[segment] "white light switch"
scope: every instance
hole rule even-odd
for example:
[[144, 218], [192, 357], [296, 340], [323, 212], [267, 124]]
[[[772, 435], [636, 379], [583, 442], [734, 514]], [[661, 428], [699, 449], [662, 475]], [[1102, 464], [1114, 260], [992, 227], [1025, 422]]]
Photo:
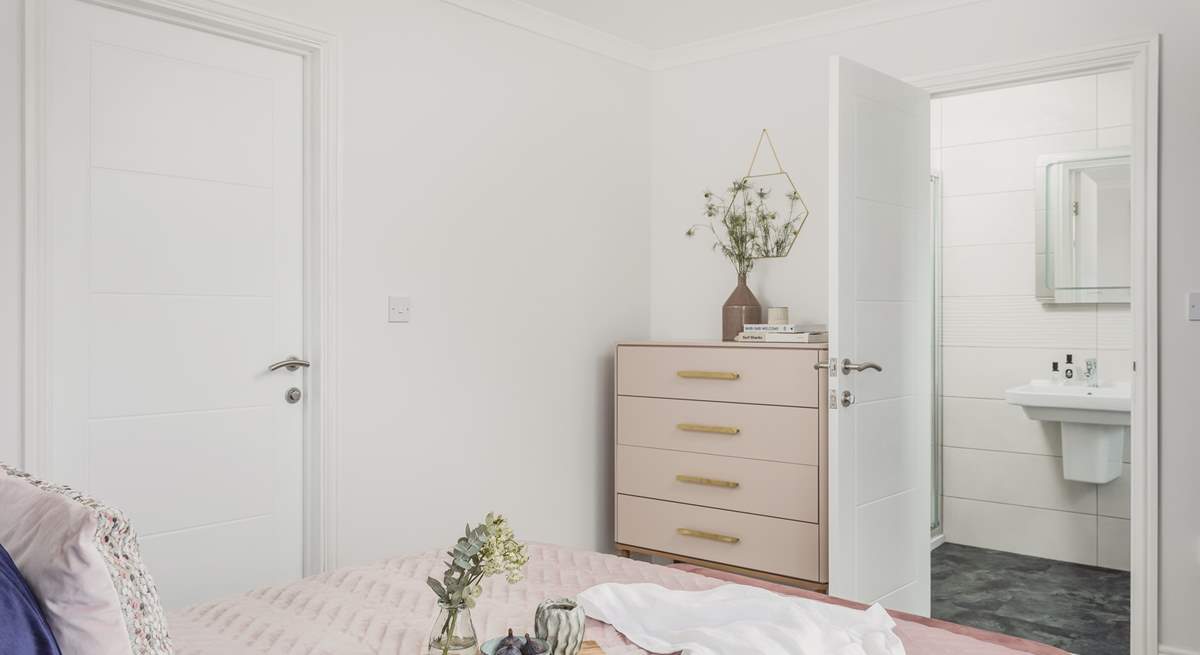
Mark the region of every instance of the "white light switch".
[[411, 299], [408, 297], [393, 296], [388, 298], [388, 321], [394, 323], [406, 323], [411, 321]]
[[1192, 292], [1188, 294], [1188, 319], [1191, 321], [1200, 321], [1200, 292]]

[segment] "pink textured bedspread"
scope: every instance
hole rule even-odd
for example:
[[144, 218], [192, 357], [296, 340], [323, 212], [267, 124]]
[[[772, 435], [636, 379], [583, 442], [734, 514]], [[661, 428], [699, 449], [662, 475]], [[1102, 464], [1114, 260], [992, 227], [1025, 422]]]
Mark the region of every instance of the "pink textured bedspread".
[[[423, 646], [435, 612], [432, 596], [424, 581], [428, 575], [441, 575], [443, 554], [432, 552], [358, 567], [343, 568], [278, 587], [262, 589], [233, 598], [199, 605], [169, 615], [169, 627], [178, 655], [205, 653], [231, 655], [256, 653], [322, 655], [417, 655], [424, 652]], [[570, 596], [601, 582], [653, 582], [672, 589], [701, 590], [729, 583], [706, 569], [701, 573], [591, 552], [531, 543], [525, 582], [509, 586], [501, 579], [488, 579], [473, 618], [482, 639], [501, 634], [510, 626], [518, 633], [531, 632], [535, 605], [545, 598]], [[931, 624], [900, 618], [898, 631], [910, 655], [1061, 655], [1062, 651], [988, 633], [964, 634]], [[589, 620], [586, 637], [599, 643], [609, 655], [642, 655], [646, 652], [632, 645], [609, 626]]]

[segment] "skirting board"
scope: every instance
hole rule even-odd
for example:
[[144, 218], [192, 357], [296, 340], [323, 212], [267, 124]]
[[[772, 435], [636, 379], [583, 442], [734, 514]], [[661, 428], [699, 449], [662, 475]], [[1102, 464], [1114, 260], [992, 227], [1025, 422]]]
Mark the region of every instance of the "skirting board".
[[1159, 655], [1200, 655], [1200, 651], [1198, 651], [1164, 645], [1160, 645], [1159, 650]]
[[931, 537], [931, 541], [930, 550], [932, 551], [936, 549], [945, 543], [945, 538], [944, 533], [940, 533]]

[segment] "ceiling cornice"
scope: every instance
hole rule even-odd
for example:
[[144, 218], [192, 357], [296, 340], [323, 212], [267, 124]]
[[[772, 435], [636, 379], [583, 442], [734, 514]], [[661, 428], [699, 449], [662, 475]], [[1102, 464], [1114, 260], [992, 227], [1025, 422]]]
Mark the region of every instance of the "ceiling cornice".
[[659, 70], [673, 68], [703, 61], [727, 57], [784, 44], [861, 28], [984, 1], [980, 0], [874, 0], [839, 9], [832, 10], [679, 46], [654, 51], [654, 69]]
[[622, 38], [517, 0], [442, 0], [462, 9], [589, 51], [647, 70], [653, 69], [653, 54], [650, 49]]
[[832, 10], [683, 45], [655, 50], [517, 0], [442, 0], [463, 9], [589, 51], [647, 70], [663, 70], [869, 26], [985, 1], [981, 0], [871, 0], [844, 8]]

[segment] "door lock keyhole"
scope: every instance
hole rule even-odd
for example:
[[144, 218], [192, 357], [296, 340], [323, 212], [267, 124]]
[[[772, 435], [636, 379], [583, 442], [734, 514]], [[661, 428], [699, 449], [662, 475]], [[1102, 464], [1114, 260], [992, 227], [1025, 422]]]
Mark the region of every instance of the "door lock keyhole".
[[854, 396], [852, 392], [848, 390], [843, 390], [841, 398], [841, 405], [844, 409], [854, 404], [855, 400]]
[[292, 387], [286, 391], [285, 398], [289, 404], [294, 404], [299, 402], [302, 398], [302, 391], [296, 387]]

